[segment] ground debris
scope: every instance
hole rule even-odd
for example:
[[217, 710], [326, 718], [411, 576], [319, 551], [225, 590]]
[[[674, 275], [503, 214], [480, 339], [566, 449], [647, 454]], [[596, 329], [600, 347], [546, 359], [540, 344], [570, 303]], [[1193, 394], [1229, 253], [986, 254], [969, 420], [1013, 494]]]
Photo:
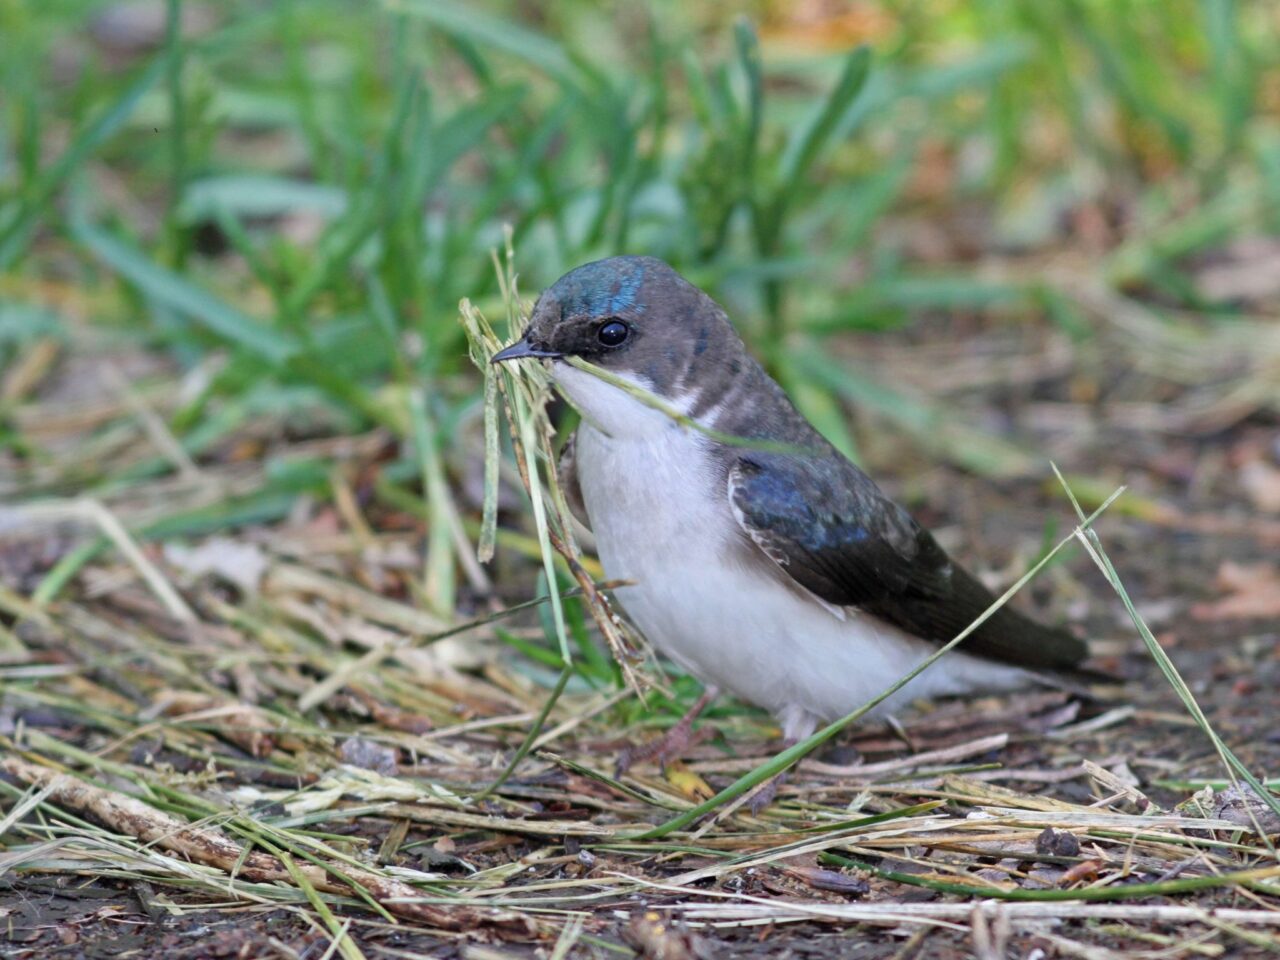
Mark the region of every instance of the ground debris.
[[259, 852], [250, 852], [219, 832], [187, 823], [133, 798], [94, 786], [78, 779], [15, 757], [0, 759], [0, 770], [42, 790], [50, 801], [62, 807], [90, 814], [107, 827], [198, 863], [203, 863], [256, 882], [307, 883], [316, 889], [352, 896], [356, 883], [393, 914], [446, 930], [473, 929], [484, 925], [525, 936], [534, 934], [534, 925], [524, 915], [507, 911], [467, 907], [440, 907], [420, 902], [420, 891], [404, 883], [347, 865], [339, 872], [350, 879], [349, 883], [340, 882], [320, 864], [296, 864]]
[[1046, 827], [1042, 833], [1036, 838], [1036, 853], [1059, 857], [1074, 857], [1080, 854], [1080, 844], [1075, 835], [1067, 831], [1056, 830], [1051, 827]]
[[678, 922], [656, 911], [650, 910], [632, 916], [624, 929], [624, 938], [644, 960], [711, 960], [716, 954], [711, 946]]
[[1215, 583], [1226, 595], [1216, 601], [1197, 604], [1191, 608], [1191, 615], [1198, 620], [1255, 619], [1275, 621], [1280, 618], [1280, 569], [1273, 564], [1246, 565], [1225, 560], [1218, 569]]
[[[8, 825], [0, 868], [0, 908], [29, 958], [349, 955], [499, 957], [602, 956], [631, 947], [645, 956], [844, 956], [853, 942], [871, 958], [971, 955], [983, 923], [991, 952], [1172, 950], [1183, 933], [1208, 954], [1260, 948], [1277, 926], [1280, 880], [1265, 837], [1276, 821], [1258, 798], [1226, 790], [1219, 760], [1133, 638], [1123, 610], [1094, 589], [1087, 557], [1051, 568], [1052, 583], [1023, 597], [1049, 619], [1075, 620], [1129, 683], [1093, 700], [1055, 689], [920, 704], [890, 722], [866, 722], [796, 766], [773, 805], [754, 815], [746, 806], [655, 839], [650, 832], [777, 753], [777, 731], [763, 714], [720, 700], [704, 723], [707, 737], [680, 762], [612, 774], [619, 751], [678, 717], [695, 694], [683, 678], [641, 707], [606, 670], [593, 674], [580, 661], [539, 736], [505, 783], [497, 784], [556, 683], [555, 646], [546, 647], [544, 609], [505, 610], [535, 597], [541, 559], [515, 531], [514, 502], [501, 501], [504, 533], [487, 581], [460, 563], [456, 608], [431, 603], [419, 565], [432, 525], [418, 513], [416, 479], [382, 501], [380, 472], [398, 442], [388, 429], [285, 441], [278, 421], [258, 420], [227, 437], [223, 454], [198, 454], [195, 475], [147, 473], [156, 451], [127, 407], [93, 399], [80, 413], [19, 406], [14, 417], [29, 432], [54, 431], [70, 449], [114, 428], [124, 440], [115, 466], [139, 477], [104, 494], [104, 506], [138, 541], [138, 554], [88, 553], [101, 528], [52, 520], [22, 535], [0, 530], [1, 817]], [[1254, 771], [1280, 770], [1273, 701], [1280, 675], [1270, 618], [1276, 521], [1270, 508], [1275, 456], [1269, 424], [1186, 438], [1189, 406], [1099, 402], [1096, 411], [1054, 394], [1074, 363], [1067, 341], [1022, 343], [1038, 400], [1006, 409], [988, 394], [1001, 377], [974, 344], [931, 327], [931, 340], [893, 351], [880, 336], [858, 342], [892, 380], [946, 376], [998, 420], [1027, 409], [1022, 426], [1098, 482], [1075, 489], [1093, 501], [1135, 476], [1127, 517], [1099, 530], [1120, 568], [1215, 728]], [[1061, 506], [1061, 490], [1014, 483], [997, 492], [946, 466], [916, 474], [873, 447], [867, 456], [931, 512], [930, 525], [994, 563], [1006, 583], [1041, 547], [1047, 517]], [[260, 490], [276, 456], [334, 459], [334, 504], [296, 496], [275, 519], [157, 542], [140, 533], [170, 514]], [[21, 913], [23, 903], [82, 889], [103, 893], [79, 921]], [[1001, 371], [1020, 359], [995, 332]], [[578, 601], [567, 597], [566, 614], [590, 626]], [[157, 384], [165, 411], [177, 380]]]
[[1268, 835], [1280, 834], [1280, 816], [1252, 786], [1246, 783], [1235, 783], [1213, 797], [1212, 811], [1215, 818], [1236, 823], [1243, 827]]

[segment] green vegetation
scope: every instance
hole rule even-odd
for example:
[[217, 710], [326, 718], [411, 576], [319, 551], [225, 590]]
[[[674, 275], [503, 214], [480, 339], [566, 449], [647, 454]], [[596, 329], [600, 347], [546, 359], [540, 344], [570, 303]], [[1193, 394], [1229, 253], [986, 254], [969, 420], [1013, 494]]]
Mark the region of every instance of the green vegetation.
[[[408, 441], [416, 430], [408, 395], [425, 387], [425, 441], [447, 451], [460, 416], [476, 398], [456, 317], [458, 299], [496, 293], [487, 254], [511, 223], [525, 290], [536, 290], [576, 263], [627, 249], [664, 257], [723, 299], [811, 417], [852, 450], [841, 402], [868, 402], [922, 439], [936, 433], [936, 418], [869, 376], [821, 363], [825, 339], [845, 331], [900, 325], [923, 311], [976, 311], [1026, 319], [1041, 314], [1085, 337], [1098, 305], [1074, 296], [1085, 285], [1231, 318], [1231, 303], [1207, 303], [1178, 267], [1187, 255], [1280, 219], [1280, 143], [1275, 109], [1280, 30], [1269, 3], [1004, 0], [926, 9], [907, 2], [866, 8], [858, 23], [789, 24], [784, 6], [753, 9], [764, 30], [669, 3], [614, 11], [587, 3], [559, 2], [532, 25], [497, 7], [408, 0], [365, 5], [331, 2], [230, 3], [186, 8], [197, 29], [185, 40], [171, 15], [169, 29], [122, 39], [106, 4], [8, 2], [1, 7], [0, 265], [5, 268], [0, 358], [12, 360], [27, 339], [66, 330], [48, 285], [74, 287], [82, 320], [165, 349], [189, 368], [218, 352], [226, 361], [170, 420], [177, 439], [197, 459], [246, 416], [322, 408], [347, 430], [381, 423]], [[1079, 208], [1116, 221], [1095, 226], [1100, 253], [1082, 276], [924, 264], [899, 234], [876, 232], [886, 214], [947, 221], [965, 203], [991, 210], [981, 247], [1013, 253], [1061, 244]], [[931, 441], [967, 466], [997, 473], [1020, 467], [1016, 452], [966, 436]], [[77, 476], [76, 489], [92, 491], [119, 478]], [[417, 477], [421, 458], [405, 446], [402, 474]], [[839, 29], [870, 46], [840, 49]]]
[[[591, 904], [807, 854], [943, 893], [1024, 901], [1131, 900], [1231, 887], [1272, 902], [1278, 888], [1265, 818], [1280, 808], [1244, 745], [1228, 746], [1153, 634], [1090, 525], [1114, 499], [1115, 479], [1066, 462], [1075, 533], [1047, 524], [1037, 571], [1074, 537], [1096, 562], [1220, 766], [1170, 760], [1152, 784], [1190, 790], [1225, 772], [1265, 795], [1235, 826], [1207, 807], [1187, 826], [1132, 788], [1099, 807], [988, 784], [1007, 731], [884, 764], [862, 783], [823, 773], [821, 801], [788, 799], [759, 819], [737, 809], [749, 791], [835, 735], [861, 711], [768, 760], [710, 765], [719, 785], [602, 773], [600, 742], [673, 721], [697, 690], [683, 675], [641, 703], [622, 689], [636, 665], [599, 599], [592, 560], [578, 556], [555, 483], [541, 380], [476, 370], [521, 320], [518, 293], [528, 298], [577, 263], [626, 251], [663, 257], [718, 298], [803, 411], [844, 451], [875, 459], [861, 414], [936, 464], [992, 480], [1044, 478], [1049, 458], [1000, 426], [884, 374], [857, 346], [953, 325], [1042, 335], [1075, 349], [1073, 376], [1105, 358], [1133, 374], [1132, 416], [1176, 399], [1169, 422], [1207, 432], [1280, 411], [1274, 311], [1280, 288], [1205, 282], [1203, 264], [1280, 230], [1280, 16], [1269, 0], [1031, 0], [723, 5], [312, 0], [0, 1], [0, 677], [16, 703], [47, 721], [1, 732], [6, 869], [98, 874], [307, 911], [344, 957], [363, 957], [351, 907], [427, 927], [559, 933], [558, 958], [579, 943], [623, 949], [583, 931]], [[1036, 888], [1025, 849], [1008, 882], [992, 880], [982, 851], [1066, 825], [1094, 845], [1058, 861], [1086, 871], [1054, 889]], [[691, 854], [713, 865], [580, 880], [521, 873], [546, 855], [567, 871], [579, 842], [629, 865]], [[533, 852], [502, 859], [485, 845], [463, 875], [405, 868], [403, 853], [495, 833], [524, 837]], [[452, 670], [457, 634], [484, 635], [514, 653], [478, 673]], [[1107, 516], [1170, 526], [1176, 511], [1139, 484]], [[1086, 735], [1128, 723], [1134, 708], [1119, 707], [1076, 727], [1062, 755], [1038, 764], [1050, 785]], [[159, 846], [103, 814], [122, 793], [158, 820]], [[759, 714], [720, 703], [710, 722], [733, 741], [763, 734]], [[205, 579], [172, 554], [215, 534], [231, 536]], [[231, 543], [264, 563], [257, 585], [228, 587]], [[409, 768], [384, 775], [344, 752], [353, 742]], [[1082, 375], [1055, 395], [1091, 404], [1097, 383]], [[1146, 903], [1111, 918], [1173, 922]], [[908, 922], [873, 903], [857, 922]], [[1270, 924], [1261, 910], [1237, 910], [1231, 924]], [[232, 803], [215, 790], [219, 776], [247, 790]], [[978, 815], [939, 830], [944, 806]], [[1222, 921], [1220, 934], [1275, 947]], [[977, 923], [966, 912], [910, 922]], [[221, 827], [216, 842], [184, 823]], [[31, 523], [39, 537], [5, 549]]]

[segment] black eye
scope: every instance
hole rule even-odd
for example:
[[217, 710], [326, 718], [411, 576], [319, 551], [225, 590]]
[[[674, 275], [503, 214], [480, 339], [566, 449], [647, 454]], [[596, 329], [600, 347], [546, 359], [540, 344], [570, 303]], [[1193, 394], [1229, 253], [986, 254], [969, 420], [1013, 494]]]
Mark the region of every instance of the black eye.
[[597, 332], [597, 337], [600, 343], [608, 347], [615, 347], [623, 343], [629, 335], [630, 330], [626, 323], [616, 320], [612, 320], [603, 324]]

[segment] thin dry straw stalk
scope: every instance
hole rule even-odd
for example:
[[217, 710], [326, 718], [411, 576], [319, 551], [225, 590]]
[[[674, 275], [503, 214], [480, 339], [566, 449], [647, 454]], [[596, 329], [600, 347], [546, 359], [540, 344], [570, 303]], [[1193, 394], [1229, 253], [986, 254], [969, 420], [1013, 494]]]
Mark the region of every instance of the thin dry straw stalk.
[[164, 576], [146, 556], [118, 518], [99, 501], [87, 497], [69, 501], [54, 501], [25, 504], [9, 508], [19, 520], [34, 521], [61, 521], [72, 520], [92, 523], [111, 541], [134, 568], [171, 615], [187, 624], [197, 622], [197, 616]]
[[744, 437], [715, 430], [673, 406], [660, 397], [580, 357], [565, 357], [565, 362], [625, 392], [643, 404], [663, 414], [684, 428], [693, 430], [726, 445], [779, 453], [802, 455], [818, 452], [811, 448], [758, 438]]
[[[531, 501], [563, 664], [567, 667], [572, 663], [553, 557], [558, 554], [581, 589], [585, 603], [629, 686], [641, 696], [653, 681], [636, 668], [636, 645], [583, 565], [566, 502], [555, 468], [554, 431], [544, 404], [550, 391], [549, 379], [540, 366], [532, 364], [494, 366], [490, 360], [504, 345], [484, 316], [465, 298], [459, 306], [471, 357], [485, 378], [485, 434], [486, 468], [485, 503], [477, 553], [482, 560], [491, 557], [495, 541], [500, 448], [496, 407], [500, 401], [507, 421], [519, 476]], [[513, 263], [514, 258], [509, 235], [504, 260], [494, 256], [511, 340], [521, 333], [524, 321]]]
[[489, 925], [525, 935], [533, 933], [531, 922], [525, 917], [505, 911], [477, 909], [468, 906], [444, 907], [420, 902], [420, 891], [406, 883], [345, 864], [342, 870], [362, 891], [335, 880], [331, 872], [316, 865], [292, 863], [281, 857], [248, 850], [220, 833], [187, 822], [132, 797], [99, 788], [70, 775], [11, 756], [0, 761], [0, 770], [41, 790], [48, 801], [67, 809], [88, 814], [109, 828], [192, 861], [214, 866], [232, 875], [252, 881], [290, 883], [304, 889], [304, 883], [318, 891], [345, 896], [365, 894], [392, 914], [443, 929], [462, 930]]
[[[892, 924], [909, 923], [968, 923], [976, 909], [989, 919], [1003, 916], [1018, 924], [1039, 925], [1048, 920], [1110, 920], [1165, 923], [1211, 923], [1218, 921], [1243, 925], [1280, 926], [1280, 911], [1135, 904], [1083, 904], [1052, 902], [998, 902], [990, 900], [967, 903], [886, 903], [844, 904], [767, 899], [738, 894], [724, 897], [736, 902], [686, 902], [667, 905], [662, 908], [689, 919], [724, 922], [762, 922], [770, 920], [805, 919]], [[668, 885], [638, 881], [644, 885], [670, 892], [688, 892]], [[713, 891], [699, 891], [702, 896], [717, 897]]]

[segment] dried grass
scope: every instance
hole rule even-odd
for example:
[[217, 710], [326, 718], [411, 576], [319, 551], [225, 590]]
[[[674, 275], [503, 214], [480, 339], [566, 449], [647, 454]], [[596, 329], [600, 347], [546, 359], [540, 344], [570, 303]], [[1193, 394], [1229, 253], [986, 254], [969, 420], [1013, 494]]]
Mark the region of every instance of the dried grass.
[[[190, 577], [149, 545], [184, 528], [154, 505], [172, 481], [138, 481], [99, 508], [27, 506], [7, 511], [6, 530], [65, 531], [73, 548], [24, 592], [0, 588], [5, 715], [1, 876], [20, 884], [40, 876], [142, 880], [185, 905], [286, 907], [310, 915], [342, 956], [359, 957], [361, 933], [388, 922], [404, 929], [538, 941], [563, 958], [594, 936], [626, 935], [634, 944], [738, 926], [856, 924], [895, 931], [959, 930], [989, 956], [1010, 933], [1037, 931], [1061, 947], [1088, 929], [1117, 941], [1174, 925], [1218, 944], [1276, 945], [1280, 877], [1261, 799], [1228, 818], [1208, 795], [1179, 809], [1162, 809], [1131, 783], [1107, 741], [1130, 723], [1164, 724], [1182, 737], [1186, 721], [1121, 704], [1081, 720], [1065, 693], [1031, 693], [990, 704], [941, 706], [898, 729], [860, 726], [852, 739], [868, 759], [850, 765], [802, 758], [823, 739], [773, 757], [755, 715], [731, 711], [714, 718], [729, 747], [701, 747], [686, 766], [610, 774], [635, 693], [655, 687], [577, 546], [556, 479], [544, 381], [486, 363], [501, 341], [477, 310], [464, 303], [463, 315], [488, 386], [484, 448], [489, 465], [482, 522], [470, 530], [486, 552], [513, 553], [544, 574], [541, 599], [460, 614], [431, 608], [406, 535], [368, 522], [352, 497], [342, 527], [254, 520], [235, 535], [264, 561], [256, 591], [232, 590], [217, 572]], [[528, 492], [539, 538], [516, 537], [497, 527], [502, 412], [511, 422], [516, 472]], [[211, 503], [253, 467], [209, 463], [183, 480], [185, 505]], [[594, 671], [574, 637], [590, 617], [619, 662], [621, 683]], [[799, 760], [777, 804], [755, 817], [737, 803], [756, 782]], [[430, 505], [401, 491], [379, 499], [377, 509], [431, 517]], [[521, 322], [510, 259], [501, 264], [513, 333]], [[117, 551], [75, 526], [49, 524], [90, 516]], [[545, 631], [518, 627], [532, 609], [551, 611]], [[353, 467], [377, 447], [348, 444]], [[145, 431], [122, 462], [147, 456]], [[545, 656], [538, 662], [510, 657], [510, 645]], [[436, 504], [435, 517], [463, 516], [457, 504]]]

